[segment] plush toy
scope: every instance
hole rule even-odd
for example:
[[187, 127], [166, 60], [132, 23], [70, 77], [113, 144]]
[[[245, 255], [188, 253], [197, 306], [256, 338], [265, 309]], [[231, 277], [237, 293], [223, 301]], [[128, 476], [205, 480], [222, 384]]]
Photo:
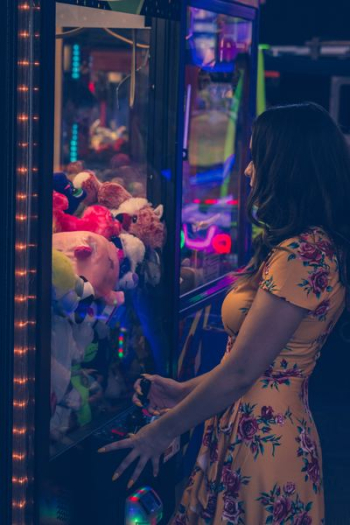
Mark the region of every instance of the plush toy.
[[93, 287], [96, 298], [103, 298], [107, 304], [118, 306], [124, 302], [124, 296], [123, 292], [117, 292], [119, 273], [119, 259], [118, 250], [114, 244], [101, 235], [89, 232], [80, 231], [78, 232], [69, 232], [55, 233], [53, 236], [53, 247], [67, 256], [72, 263], [74, 271], [77, 275], [84, 277]]
[[102, 205], [109, 209], [114, 209], [118, 208], [124, 201], [130, 199], [131, 197], [130, 193], [126, 191], [124, 187], [119, 184], [111, 182], [107, 182], [102, 184], [99, 190], [98, 197], [98, 202]]
[[100, 189], [101, 183], [97, 178], [93, 172], [89, 170], [86, 170], [79, 173], [74, 177], [73, 182], [74, 187], [78, 190], [82, 190], [86, 192], [86, 197], [83, 203], [88, 206], [94, 204], [98, 202], [98, 194]]
[[129, 198], [122, 203], [117, 210], [112, 210], [113, 215], [119, 220], [122, 226], [123, 230], [137, 237], [148, 247], [154, 249], [163, 247], [166, 235], [165, 225], [161, 221], [163, 213], [163, 206], [160, 204], [157, 208], [153, 209], [150, 203], [145, 198]]
[[94, 291], [91, 285], [75, 274], [72, 264], [68, 257], [65, 254], [53, 249], [52, 254], [52, 302], [55, 312], [68, 317], [77, 309], [80, 301], [89, 297], [93, 297]]
[[110, 211], [106, 208], [102, 206], [96, 205], [86, 208], [81, 218], [66, 213], [68, 203], [68, 199], [62, 195], [54, 192], [53, 197], [53, 208], [55, 228], [55, 232], [84, 231], [90, 231], [106, 237], [108, 239], [119, 235], [121, 231], [121, 226], [118, 221], [116, 221]]
[[73, 409], [79, 409], [81, 405], [81, 400], [76, 391], [72, 392], [71, 381], [71, 369], [73, 363], [81, 361], [82, 357], [81, 352], [78, 348], [74, 337], [71, 322], [66, 318], [59, 315], [52, 315], [52, 322], [51, 349], [51, 397], [55, 397], [55, 407], [51, 422], [51, 434], [58, 439], [69, 430], [70, 418]]
[[53, 190], [67, 197], [68, 202], [68, 206], [65, 210], [66, 213], [71, 214], [75, 213], [77, 209], [80, 204], [86, 197], [86, 192], [82, 189], [76, 189], [73, 184], [68, 178], [64, 172], [58, 172], [54, 173], [53, 180]]
[[122, 290], [126, 290], [135, 288], [139, 282], [139, 278], [136, 272], [137, 266], [143, 262], [145, 255], [145, 246], [139, 239], [130, 234], [122, 233], [119, 237], [124, 256], [124, 258], [120, 266], [119, 287]]

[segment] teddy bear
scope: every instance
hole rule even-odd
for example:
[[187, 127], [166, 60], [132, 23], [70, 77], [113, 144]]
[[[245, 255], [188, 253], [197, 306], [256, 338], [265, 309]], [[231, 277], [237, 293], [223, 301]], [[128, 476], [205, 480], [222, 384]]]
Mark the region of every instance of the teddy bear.
[[66, 196], [53, 191], [53, 198], [54, 232], [84, 231], [90, 231], [98, 234], [110, 239], [119, 235], [121, 231], [121, 226], [118, 221], [116, 221], [110, 211], [103, 206], [95, 205], [87, 207], [80, 218], [67, 213], [68, 205], [68, 200]]
[[122, 255], [114, 244], [101, 235], [85, 231], [80, 231], [76, 232], [62, 232], [53, 234], [53, 247], [67, 256], [72, 263], [75, 274], [83, 277], [92, 285], [96, 299], [101, 298], [108, 304], [116, 306], [124, 303], [124, 293], [116, 290], [118, 289], [119, 268], [120, 264], [119, 259]]
[[164, 223], [161, 221], [163, 213], [163, 206], [161, 205], [155, 208], [143, 197], [133, 197], [124, 187], [117, 183], [110, 182], [100, 183], [92, 171], [86, 171], [77, 175], [73, 182], [76, 188], [84, 189], [88, 193], [90, 203], [93, 199], [97, 199], [98, 204], [104, 206], [109, 209], [114, 217], [120, 222], [123, 233], [127, 233], [139, 239], [145, 245], [145, 256], [143, 261], [142, 272], [145, 277], [146, 281], [154, 286], [158, 284], [160, 279], [160, 261], [159, 252], [164, 246], [166, 235], [166, 229]]

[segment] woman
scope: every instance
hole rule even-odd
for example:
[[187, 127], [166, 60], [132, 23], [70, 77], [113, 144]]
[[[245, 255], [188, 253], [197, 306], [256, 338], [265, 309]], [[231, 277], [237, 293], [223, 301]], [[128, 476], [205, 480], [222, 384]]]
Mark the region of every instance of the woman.
[[255, 255], [246, 269], [239, 274], [233, 290], [227, 295], [222, 307], [223, 323], [229, 335], [227, 350], [221, 364], [208, 373], [183, 384], [157, 376], [148, 376], [152, 382], [149, 398], [152, 408], [166, 414], [128, 439], [106, 447], [103, 451], [124, 448], [133, 448], [117, 470], [114, 480], [137, 458], [138, 463], [129, 486], [136, 480], [148, 460], [152, 461], [155, 476], [158, 471], [159, 456], [174, 438], [206, 419], [203, 441], [193, 470], [172, 524], [236, 524], [255, 525], [268, 524], [321, 525], [324, 521], [322, 461], [319, 437], [308, 406], [308, 382], [321, 348], [344, 309], [350, 270], [350, 157], [344, 138], [326, 111], [311, 102], [298, 105], [272, 108], [261, 115], [254, 124], [251, 144], [252, 160], [245, 172], [252, 185], [248, 206], [250, 219], [264, 229], [255, 244]]

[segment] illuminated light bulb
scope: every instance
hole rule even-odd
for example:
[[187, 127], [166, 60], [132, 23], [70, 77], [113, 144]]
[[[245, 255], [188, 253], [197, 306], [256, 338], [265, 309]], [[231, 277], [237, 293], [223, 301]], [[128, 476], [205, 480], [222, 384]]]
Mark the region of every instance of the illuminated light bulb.
[[27, 168], [23, 167], [20, 167], [16, 170], [20, 173], [25, 174], [28, 172]]
[[27, 195], [25, 194], [17, 194], [17, 199], [21, 200], [25, 200], [27, 197]]
[[19, 461], [25, 460], [26, 456], [23, 452], [22, 454], [17, 453], [13, 453], [12, 456], [13, 459]]
[[27, 92], [29, 91], [29, 87], [25, 85], [20, 85], [22, 86], [18, 86], [18, 91], [23, 92]]
[[15, 246], [17, 250], [24, 250], [26, 249], [28, 245], [19, 243], [17, 244], [15, 245], [17, 246]]
[[20, 221], [24, 221], [27, 220], [27, 216], [25, 215], [16, 215], [16, 220]]
[[24, 270], [17, 270], [16, 272], [15, 270], [15, 275], [23, 277], [22, 276], [28, 275], [26, 274], [28, 273]]
[[14, 407], [19, 408], [23, 408], [27, 406], [27, 402], [25, 401], [20, 402], [14, 401], [13, 404]]
[[28, 32], [24, 31], [20, 33], [19, 32], [19, 36], [22, 38], [29, 38], [30, 34]]
[[28, 478], [26, 477], [20, 478], [12, 477], [12, 482], [15, 483], [19, 484], [23, 484], [28, 482]]
[[28, 353], [28, 349], [15, 349], [14, 352], [15, 355], [18, 356], [23, 356], [27, 354]]
[[20, 435], [25, 435], [26, 433], [26, 428], [22, 427], [23, 428], [19, 427], [14, 427], [13, 430], [13, 434]]
[[13, 501], [12, 505], [13, 507], [22, 509], [25, 508], [26, 504], [26, 501], [22, 501], [16, 502], [18, 501]]
[[18, 146], [24, 148], [29, 146], [29, 144], [24, 142], [25, 143], [18, 143]]
[[19, 328], [23, 328], [27, 326], [30, 323], [27, 321], [22, 321], [15, 323], [15, 326]]
[[20, 60], [19, 62], [18, 60], [18, 65], [21, 66], [29, 66], [30, 64], [31, 63], [27, 60]]
[[29, 379], [23, 378], [16, 378], [15, 376], [14, 381], [15, 384], [24, 385], [28, 383]]
[[19, 9], [22, 10], [29, 10], [30, 8], [29, 4], [21, 4], [20, 6], [19, 4]]
[[28, 298], [29, 297], [23, 296], [15, 296], [15, 301], [20, 303], [24, 303], [27, 302]]

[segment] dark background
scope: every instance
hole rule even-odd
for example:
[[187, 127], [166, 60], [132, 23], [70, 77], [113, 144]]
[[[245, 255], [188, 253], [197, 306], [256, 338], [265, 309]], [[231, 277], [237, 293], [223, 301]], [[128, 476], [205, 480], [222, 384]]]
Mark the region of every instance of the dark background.
[[321, 0], [266, 0], [266, 3], [262, 5], [261, 9], [260, 30], [260, 42], [275, 45], [299, 45], [303, 44], [314, 37], [318, 37], [323, 40], [350, 40], [350, 0], [333, 0], [329, 1]]

